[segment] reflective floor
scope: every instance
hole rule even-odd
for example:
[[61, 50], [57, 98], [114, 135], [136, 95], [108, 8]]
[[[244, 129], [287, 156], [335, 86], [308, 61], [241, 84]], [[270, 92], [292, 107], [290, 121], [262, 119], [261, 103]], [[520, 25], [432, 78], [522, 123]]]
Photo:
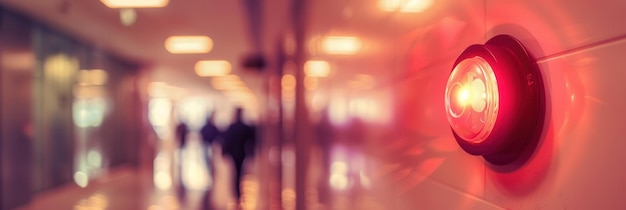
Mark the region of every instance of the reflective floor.
[[[176, 149], [173, 144], [163, 143], [151, 164], [141, 167], [120, 166], [111, 168], [90, 179], [84, 188], [79, 180], [36, 194], [28, 204], [16, 209], [21, 210], [56, 209], [91, 210], [113, 209], [118, 210], [174, 210], [217, 209], [222, 210], [239, 209], [296, 209], [295, 202], [294, 180], [293, 165], [289, 159], [294, 157], [294, 152], [283, 152], [283, 173], [282, 189], [275, 195], [265, 195], [262, 190], [265, 180], [262, 175], [267, 172], [268, 168], [258, 167], [260, 159], [256, 157], [248, 160], [244, 165], [244, 173], [241, 186], [242, 192], [241, 202], [236, 201], [233, 190], [233, 178], [234, 170], [232, 161], [226, 156], [221, 155], [221, 149], [215, 145], [207, 149], [208, 153], [204, 153], [198, 134], [191, 133], [186, 148]], [[372, 183], [364, 173], [364, 156], [344, 146], [333, 146], [327, 154], [320, 150], [312, 150], [311, 161], [308, 167], [307, 208], [316, 210], [333, 209], [386, 209], [365, 189]], [[271, 197], [280, 197], [278, 208], [271, 207]], [[204, 159], [205, 154], [208, 158]]]
[[[22, 210], [51, 209], [96, 210], [100, 209], [133, 210], [139, 209], [156, 210], [183, 209], [257, 209], [259, 190], [256, 167], [252, 160], [245, 164], [244, 175], [242, 179], [242, 200], [240, 204], [236, 201], [232, 187], [233, 180], [232, 176], [233, 172], [232, 161], [226, 157], [217, 154], [222, 154], [218, 147], [209, 148], [207, 159], [212, 165], [205, 164], [202, 151], [202, 146], [197, 138], [193, 138], [183, 150], [163, 146], [154, 160], [154, 167], [115, 167], [89, 180], [87, 186], [82, 188], [76, 183], [71, 183], [45, 191], [36, 195], [29, 204], [16, 208]], [[211, 168], [212, 172], [206, 168]]]
[[[30, 204], [17, 209], [47, 209], [52, 206], [56, 209], [94, 210], [99, 209], [145, 209], [149, 210], [170, 209], [234, 209], [235, 205], [234, 200], [230, 199], [225, 195], [230, 191], [226, 188], [207, 190], [188, 190], [184, 192], [173, 190], [164, 191], [154, 188], [152, 184], [152, 180], [150, 171], [139, 171], [132, 169], [116, 169], [115, 171], [97, 180], [90, 186], [86, 188], [80, 188], [73, 185], [64, 186], [38, 195]], [[253, 177], [249, 175], [244, 183], [248, 185], [243, 187], [250, 190], [254, 184]], [[250, 203], [245, 203], [242, 209], [250, 209], [256, 204]], [[250, 198], [246, 201], [250, 202]]]

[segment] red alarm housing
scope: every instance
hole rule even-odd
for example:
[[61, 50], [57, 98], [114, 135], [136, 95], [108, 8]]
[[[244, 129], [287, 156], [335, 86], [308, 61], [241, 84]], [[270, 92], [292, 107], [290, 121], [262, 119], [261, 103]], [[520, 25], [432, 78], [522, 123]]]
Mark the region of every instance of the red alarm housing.
[[493, 164], [502, 165], [509, 163], [517, 159], [531, 144], [541, 131], [543, 124], [545, 108], [544, 90], [541, 76], [535, 61], [517, 39], [508, 35], [497, 35], [483, 45], [472, 45], [462, 52], [455, 62], [447, 83], [445, 95], [445, 108], [447, 117], [456, 140], [462, 149], [473, 155], [480, 155]]

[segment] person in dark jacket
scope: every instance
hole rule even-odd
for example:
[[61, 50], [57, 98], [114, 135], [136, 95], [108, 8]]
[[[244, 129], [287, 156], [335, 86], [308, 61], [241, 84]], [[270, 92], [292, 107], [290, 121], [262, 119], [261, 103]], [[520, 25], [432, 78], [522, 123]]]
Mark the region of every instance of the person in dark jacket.
[[177, 139], [179, 142], [179, 148], [182, 149], [185, 147], [187, 138], [186, 140], [187, 135], [189, 132], [189, 130], [187, 126], [184, 122], [180, 121], [176, 128], [176, 137], [179, 139]]
[[189, 127], [184, 123], [186, 122], [180, 121], [176, 127], [175, 131], [177, 140], [179, 144], [178, 145], [178, 155], [177, 159], [178, 163], [177, 162], [178, 172], [178, 187], [177, 192], [179, 197], [184, 198], [186, 189], [183, 183], [183, 160], [185, 148], [189, 131]]
[[201, 128], [200, 132], [202, 137], [203, 146], [202, 150], [204, 155], [205, 161], [207, 165], [207, 168], [212, 179], [215, 175], [214, 171], [215, 167], [214, 168], [210, 157], [209, 156], [209, 150], [213, 151], [212, 150], [213, 146], [212, 146], [214, 142], [218, 139], [221, 134], [220, 130], [217, 128], [213, 122], [214, 114], [210, 114], [207, 118], [205, 125]]
[[242, 119], [243, 115], [243, 111], [241, 108], [237, 108], [235, 112], [235, 122], [229, 126], [224, 135], [225, 139], [223, 150], [224, 155], [230, 156], [233, 160], [235, 168], [234, 190], [236, 194], [236, 198], [240, 201], [241, 195], [241, 189], [240, 185], [242, 176], [243, 164], [247, 156], [251, 156], [255, 147], [256, 135], [256, 129], [252, 126], [245, 124]]

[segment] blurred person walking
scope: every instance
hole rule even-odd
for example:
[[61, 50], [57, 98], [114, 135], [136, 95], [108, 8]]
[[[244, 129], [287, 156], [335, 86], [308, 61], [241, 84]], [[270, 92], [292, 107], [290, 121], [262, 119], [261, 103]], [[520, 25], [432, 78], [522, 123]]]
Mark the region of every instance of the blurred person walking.
[[185, 147], [188, 133], [189, 133], [189, 130], [186, 124], [182, 121], [177, 125], [176, 130], [176, 136], [179, 143], [179, 149], [183, 149]]
[[176, 127], [175, 131], [177, 140], [178, 142], [178, 156], [177, 154], [178, 162], [178, 182], [179, 186], [178, 189], [178, 193], [179, 197], [184, 198], [185, 196], [185, 188], [183, 182], [183, 160], [185, 148], [189, 131], [189, 129], [187, 125], [186, 125], [184, 121], [180, 121]]
[[213, 167], [214, 163], [211, 157], [214, 153], [213, 144], [220, 136], [221, 134], [220, 130], [216, 127], [213, 121], [214, 119], [214, 112], [207, 117], [205, 124], [200, 131], [202, 138], [203, 147], [202, 148], [203, 153], [207, 167], [208, 173], [212, 181], [215, 175], [215, 167]]
[[241, 203], [241, 182], [243, 166], [247, 156], [252, 156], [255, 148], [256, 140], [256, 128], [252, 126], [248, 125], [243, 122], [243, 109], [237, 108], [235, 112], [235, 122], [231, 124], [225, 133], [225, 141], [223, 147], [223, 154], [231, 157], [234, 163], [235, 170], [234, 189], [237, 201]]

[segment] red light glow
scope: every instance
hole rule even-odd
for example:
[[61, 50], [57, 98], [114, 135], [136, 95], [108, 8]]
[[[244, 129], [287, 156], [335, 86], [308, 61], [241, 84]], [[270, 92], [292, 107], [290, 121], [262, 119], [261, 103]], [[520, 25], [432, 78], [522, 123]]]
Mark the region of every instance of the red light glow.
[[460, 147], [470, 154], [483, 156], [486, 160], [495, 165], [511, 165], [515, 167], [521, 166], [530, 156], [531, 152], [536, 146], [541, 135], [545, 110], [544, 91], [541, 76], [535, 61], [521, 43], [516, 39], [508, 35], [499, 35], [490, 39], [484, 45], [474, 44], [463, 51], [456, 61], [447, 83], [445, 95], [445, 112], [455, 138]]

